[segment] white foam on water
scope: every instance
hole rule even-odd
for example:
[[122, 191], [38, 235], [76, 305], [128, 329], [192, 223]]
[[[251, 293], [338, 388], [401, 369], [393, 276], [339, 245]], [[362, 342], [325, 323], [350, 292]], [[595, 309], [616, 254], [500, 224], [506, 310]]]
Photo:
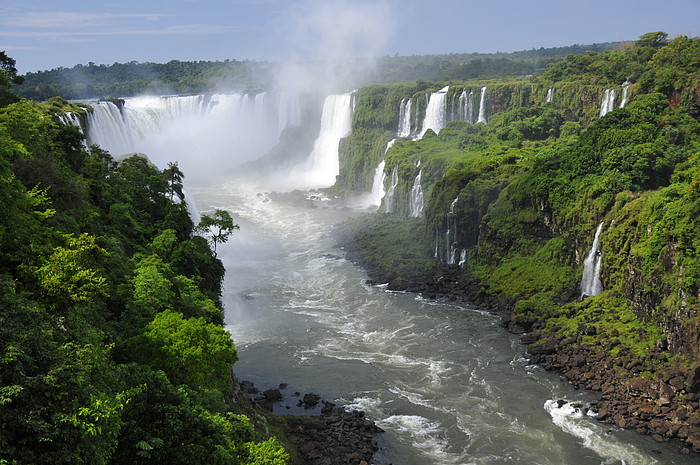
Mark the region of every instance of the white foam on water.
[[547, 400], [544, 405], [545, 410], [550, 414], [553, 422], [565, 432], [578, 438], [582, 441], [582, 445], [598, 454], [603, 460], [602, 464], [645, 465], [658, 464], [657, 460], [641, 451], [634, 446], [617, 439], [614, 435], [605, 434], [602, 425], [596, 424], [584, 410], [569, 402], [564, 403], [560, 406], [557, 400]]
[[464, 457], [458, 454], [448, 452], [450, 444], [448, 440], [441, 434], [443, 431], [443, 426], [438, 423], [418, 415], [394, 415], [385, 419], [375, 422], [382, 428], [386, 430], [393, 430], [400, 434], [402, 438], [408, 438], [411, 442], [412, 446], [419, 450], [427, 459], [431, 459], [435, 462], [425, 462], [429, 463], [456, 464], [464, 464]]

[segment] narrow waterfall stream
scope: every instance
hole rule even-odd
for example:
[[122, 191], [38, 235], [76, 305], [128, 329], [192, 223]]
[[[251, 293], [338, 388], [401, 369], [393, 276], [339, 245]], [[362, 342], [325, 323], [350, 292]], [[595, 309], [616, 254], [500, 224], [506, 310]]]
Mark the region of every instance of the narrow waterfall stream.
[[379, 436], [381, 450], [374, 460], [398, 465], [453, 464], [691, 464], [694, 458], [678, 455], [673, 447], [596, 421], [571, 404], [591, 401], [593, 394], [570, 389], [557, 375], [529, 365], [519, 339], [499, 327], [499, 317], [474, 307], [425, 300], [414, 294], [388, 292], [384, 287], [367, 285], [365, 272], [343, 258], [343, 251], [336, 247], [330, 232], [334, 225], [356, 212], [328, 207], [328, 202], [318, 201], [318, 208], [299, 207], [267, 200], [267, 196], [227, 186], [194, 189], [199, 209], [224, 208], [237, 213], [241, 229], [218, 251], [227, 268], [225, 291], [226, 324], [236, 343], [240, 358], [234, 368], [236, 375], [264, 389], [288, 382], [279, 412], [298, 402], [293, 392], [315, 392], [330, 401], [363, 410], [387, 432]]

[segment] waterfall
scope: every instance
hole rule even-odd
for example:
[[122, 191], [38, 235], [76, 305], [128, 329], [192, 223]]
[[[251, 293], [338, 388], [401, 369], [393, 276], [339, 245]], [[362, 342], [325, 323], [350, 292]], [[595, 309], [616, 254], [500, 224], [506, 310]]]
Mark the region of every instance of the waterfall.
[[481, 88], [480, 102], [479, 105], [479, 110], [477, 122], [483, 123], [487, 123], [486, 112], [486, 88], [485, 86]]
[[138, 97], [123, 99], [123, 105], [118, 106], [112, 101], [90, 101], [93, 111], [88, 113], [86, 133], [89, 144], [97, 144], [117, 158], [124, 154], [138, 152], [147, 154], [150, 160], [158, 166], [164, 167], [167, 162], [177, 161], [189, 179], [210, 180], [212, 173], [211, 166], [217, 166], [217, 173], [223, 175], [230, 169], [244, 162], [258, 158], [269, 151], [277, 142], [282, 131], [287, 127], [300, 125], [299, 101], [296, 95], [276, 93], [260, 93], [250, 96], [242, 94], [224, 94], [158, 97]]
[[108, 151], [115, 156], [135, 151], [135, 134], [132, 130], [129, 123], [128, 117], [122, 113], [120, 109], [111, 101], [102, 101], [91, 104], [93, 111], [88, 114], [87, 122], [88, 122], [87, 140], [90, 145], [96, 144]]
[[623, 83], [622, 90], [622, 94], [621, 101], [619, 107], [620, 108], [624, 108], [626, 105], [628, 97], [628, 90], [630, 85], [629, 81], [625, 81], [627, 82]]
[[391, 178], [391, 184], [385, 196], [385, 212], [390, 213], [394, 212], [395, 208], [395, 201], [394, 197], [395, 195], [395, 191], [398, 185], [398, 165], [395, 165], [392, 171]]
[[379, 164], [374, 174], [372, 189], [369, 196], [369, 205], [374, 205], [379, 206], [382, 200], [385, 195], [384, 186], [386, 175], [384, 172], [385, 165], [385, 161], [383, 159]]
[[80, 118], [76, 115], [73, 113], [69, 111], [68, 111], [58, 116], [60, 120], [64, 125], [70, 125], [75, 126], [79, 128], [81, 128]]
[[304, 163], [293, 168], [288, 179], [292, 184], [285, 187], [304, 188], [329, 187], [333, 185], [339, 172], [339, 161], [338, 154], [340, 139], [350, 134], [353, 110], [353, 97], [351, 93], [336, 95], [330, 95], [325, 99], [323, 108], [320, 132], [310, 156]]
[[549, 88], [546, 95], [545, 103], [551, 103], [552, 101], [553, 96], [554, 88]]
[[601, 117], [606, 115], [606, 114], [614, 109], [615, 93], [615, 89], [606, 89], [603, 94], [599, 116]]
[[464, 268], [466, 264], [467, 258], [467, 249], [462, 249], [460, 256], [460, 260], [458, 264], [458, 265], [460, 268]]
[[297, 127], [301, 125], [301, 113], [298, 95], [284, 92], [279, 95], [279, 105], [277, 130], [280, 134], [286, 127]]
[[432, 129], [435, 133], [439, 133], [446, 123], [446, 99], [449, 86], [447, 86], [431, 94], [428, 103], [420, 134], [417, 138], [417, 140], [421, 139], [428, 130], [428, 129]]
[[460, 95], [458, 102], [458, 111], [457, 120], [464, 121], [470, 124], [474, 124], [474, 104], [473, 100], [474, 98], [474, 94], [471, 90], [468, 94], [465, 88]]
[[397, 133], [397, 137], [409, 137], [411, 133], [411, 119], [412, 99], [402, 99], [400, 104], [399, 121], [399, 125]]
[[602, 231], [604, 222], [601, 222], [596, 230], [592, 247], [584, 261], [584, 266], [581, 284], [581, 298], [588, 296], [594, 296], [600, 294], [603, 290], [600, 278], [602, 259], [602, 254], [599, 248], [599, 237]]
[[422, 217], [423, 211], [424, 202], [422, 186], [421, 184], [422, 180], [422, 170], [419, 170], [419, 172], [415, 179], [411, 192], [409, 208], [410, 206], [410, 217], [415, 217], [417, 218]]

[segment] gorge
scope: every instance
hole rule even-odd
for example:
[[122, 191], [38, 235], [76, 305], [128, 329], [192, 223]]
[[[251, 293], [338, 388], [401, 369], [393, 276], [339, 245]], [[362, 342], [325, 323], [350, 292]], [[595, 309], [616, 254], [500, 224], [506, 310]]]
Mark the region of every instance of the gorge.
[[385, 432], [365, 438], [379, 445], [375, 456], [354, 455], [352, 461], [380, 464], [691, 464], [700, 454], [700, 86], [700, 39], [652, 33], [614, 50], [567, 56], [528, 76], [472, 80], [438, 80], [283, 90], [273, 87], [200, 94], [37, 102], [17, 99], [0, 109], [0, 194], [7, 221], [0, 230], [0, 299], [8, 310], [0, 313], [3, 340], [0, 451], [29, 463], [72, 463], [98, 453], [100, 463], [130, 463], [147, 458], [171, 464], [188, 457], [218, 463], [287, 463], [284, 448], [292, 454], [289, 463], [316, 463], [285, 438], [284, 422], [257, 409], [231, 382], [231, 365], [236, 379], [282, 393], [275, 414], [304, 413], [303, 392], [361, 412]]

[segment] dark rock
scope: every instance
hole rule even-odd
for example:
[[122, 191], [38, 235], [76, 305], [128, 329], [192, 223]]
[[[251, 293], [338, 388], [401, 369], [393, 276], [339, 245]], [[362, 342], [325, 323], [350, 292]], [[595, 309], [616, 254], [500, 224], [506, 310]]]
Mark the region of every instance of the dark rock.
[[303, 404], [306, 406], [312, 407], [316, 405], [320, 402], [320, 396], [317, 394], [312, 393], [308, 393], [303, 396]]
[[241, 390], [249, 394], [255, 394], [259, 392], [259, 391], [252, 382], [248, 381], [241, 381], [240, 384]]
[[282, 399], [283, 397], [281, 393], [278, 389], [268, 389], [263, 392], [263, 395], [266, 400], [272, 402], [278, 401]]

